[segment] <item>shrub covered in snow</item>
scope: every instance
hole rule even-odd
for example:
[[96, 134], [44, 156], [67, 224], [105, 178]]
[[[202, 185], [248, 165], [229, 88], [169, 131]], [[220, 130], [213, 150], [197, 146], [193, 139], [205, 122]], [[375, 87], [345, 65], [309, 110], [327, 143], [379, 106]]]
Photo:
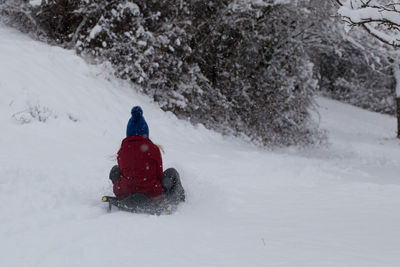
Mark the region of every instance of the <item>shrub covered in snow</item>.
[[[176, 0], [150, 1], [127, 0], [123, 1], [91, 0], [46, 0], [33, 7], [23, 3], [24, 8], [27, 24], [51, 42], [74, 49], [85, 57], [96, 62], [108, 61], [113, 64], [116, 76], [140, 84], [143, 91], [154, 99], [165, 110], [171, 111], [179, 117], [188, 119], [194, 123], [201, 123], [210, 128], [226, 133], [245, 136], [259, 143], [277, 145], [307, 144], [317, 142], [321, 136], [317, 126], [310, 118], [314, 91], [319, 88], [332, 97], [356, 102], [362, 99], [367, 107], [382, 111], [391, 111], [371, 105], [376, 102], [376, 95], [386, 100], [391, 83], [386, 73], [382, 74], [381, 69], [371, 68], [362, 51], [351, 44], [335, 40], [340, 34], [330, 35], [322, 25], [334, 24], [319, 11], [327, 9], [326, 4], [322, 5], [317, 0], [297, 1], [268, 1], [196, 0], [186, 1]], [[373, 88], [378, 87], [378, 82], [383, 93], [369, 95]], [[374, 84], [369, 80], [379, 77]]]

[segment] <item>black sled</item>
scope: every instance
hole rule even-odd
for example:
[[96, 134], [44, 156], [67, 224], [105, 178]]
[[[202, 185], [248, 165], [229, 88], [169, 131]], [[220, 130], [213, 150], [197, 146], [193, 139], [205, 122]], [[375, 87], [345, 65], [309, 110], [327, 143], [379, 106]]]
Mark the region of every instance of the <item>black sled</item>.
[[[112, 207], [116, 207], [121, 210], [136, 213], [144, 213], [160, 215], [163, 214], [170, 214], [175, 211], [180, 203], [185, 201], [185, 191], [182, 186], [178, 172], [174, 168], [165, 169], [161, 183], [163, 190], [161, 199], [155, 203], [149, 199], [146, 195], [139, 193], [133, 194], [123, 200], [119, 200], [115, 197], [109, 196], [103, 196], [103, 202], [108, 202], [109, 206], [108, 209], [110, 213], [112, 211]], [[114, 183], [121, 175], [118, 169], [118, 166], [114, 166], [110, 173], [110, 178]]]
[[167, 197], [163, 196], [159, 202], [155, 203], [143, 194], [134, 194], [124, 200], [120, 200], [115, 197], [109, 196], [103, 196], [102, 199], [103, 202], [108, 202], [108, 211], [111, 212], [113, 207], [115, 207], [121, 210], [134, 213], [143, 213], [155, 215], [171, 214], [176, 210], [179, 203], [184, 201], [184, 195], [179, 198], [168, 199]]

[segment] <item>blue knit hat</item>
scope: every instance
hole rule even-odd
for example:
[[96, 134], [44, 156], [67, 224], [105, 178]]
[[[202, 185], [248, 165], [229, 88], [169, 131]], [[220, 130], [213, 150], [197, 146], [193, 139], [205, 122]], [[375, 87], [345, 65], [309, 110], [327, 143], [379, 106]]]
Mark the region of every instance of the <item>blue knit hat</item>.
[[149, 137], [149, 131], [148, 126], [143, 116], [143, 112], [140, 106], [134, 106], [131, 111], [131, 115], [132, 115], [128, 122], [126, 133], [127, 137], [138, 135]]

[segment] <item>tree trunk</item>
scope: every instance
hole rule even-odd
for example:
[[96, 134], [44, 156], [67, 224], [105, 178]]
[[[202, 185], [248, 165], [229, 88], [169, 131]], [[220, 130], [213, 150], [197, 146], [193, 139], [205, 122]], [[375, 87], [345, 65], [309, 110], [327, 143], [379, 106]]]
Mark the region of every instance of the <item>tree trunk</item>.
[[393, 66], [393, 73], [395, 80], [396, 83], [395, 88], [396, 101], [397, 119], [397, 138], [399, 138], [400, 140], [400, 71], [399, 64], [396, 62]]
[[397, 110], [397, 137], [400, 138], [400, 96], [398, 96], [397, 98], [396, 96]]

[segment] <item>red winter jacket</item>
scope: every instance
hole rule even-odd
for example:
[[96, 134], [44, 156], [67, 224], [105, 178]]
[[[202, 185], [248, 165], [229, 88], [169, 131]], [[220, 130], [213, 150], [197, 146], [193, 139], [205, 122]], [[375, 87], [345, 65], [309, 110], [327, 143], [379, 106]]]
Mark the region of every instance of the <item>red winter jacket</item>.
[[162, 160], [160, 150], [151, 140], [144, 136], [131, 136], [124, 139], [118, 154], [118, 164], [122, 177], [116, 182], [114, 184], [113, 190], [118, 199], [123, 199], [134, 193], [142, 193], [155, 200], [162, 195], [162, 187], [160, 182], [163, 176]]

